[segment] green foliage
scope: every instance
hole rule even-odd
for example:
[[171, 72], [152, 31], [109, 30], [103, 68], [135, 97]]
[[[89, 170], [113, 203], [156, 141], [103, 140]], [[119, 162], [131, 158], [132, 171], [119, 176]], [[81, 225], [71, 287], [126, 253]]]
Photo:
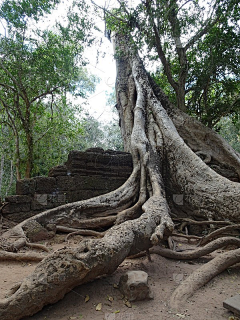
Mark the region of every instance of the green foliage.
[[[98, 79], [86, 71], [86, 62], [83, 58], [84, 48], [92, 44], [94, 40], [93, 31], [96, 27], [91, 19], [90, 8], [85, 1], [79, 1], [72, 4], [66, 11], [65, 18], [49, 27], [44, 23], [60, 1], [44, 1], [13, 0], [3, 2], [0, 8], [1, 27], [0, 33], [0, 142], [2, 147], [0, 153], [0, 159], [4, 159], [3, 176], [1, 192], [2, 197], [11, 191], [14, 186], [9, 176], [13, 175], [13, 181], [24, 176], [47, 175], [49, 168], [65, 162], [69, 151], [74, 149], [83, 150], [87, 148], [101, 146], [108, 149], [109, 137], [115, 137], [110, 125], [103, 126], [94, 118], [87, 116], [83, 117], [81, 107], [71, 102], [73, 97], [80, 98], [84, 105], [89, 93], [93, 92]], [[117, 148], [121, 148], [118, 137], [118, 144]], [[11, 168], [14, 162], [16, 168]]]
[[31, 18], [35, 20], [35, 21], [39, 21], [40, 16], [41, 18], [45, 13], [50, 13], [53, 8], [59, 3], [59, 0], [52, 0], [48, 1], [44, 0], [17, 0], [19, 1], [11, 0], [4, 0], [1, 6], [0, 13], [0, 17], [4, 19], [8, 22], [9, 27], [22, 28], [26, 27], [27, 19]]
[[177, 104], [176, 95], [176, 94], [171, 86], [168, 81], [167, 77], [162, 68], [157, 68], [159, 69], [155, 72], [151, 73], [151, 76], [158, 85], [164, 92], [168, 97], [172, 104], [175, 105]]
[[213, 0], [208, 2], [168, 0], [158, 0], [156, 1], [142, 1], [138, 5], [134, 5], [129, 1], [121, 1], [121, 5], [108, 13], [106, 19], [108, 28], [124, 35], [129, 38], [129, 43], [137, 47], [142, 57], [150, 68], [154, 65], [157, 71], [153, 73], [153, 78], [162, 88], [176, 106], [188, 112], [210, 127], [212, 127], [224, 116], [239, 112], [239, 34], [239, 3], [235, 0]]
[[240, 110], [240, 95], [239, 97], [240, 88], [239, 75], [240, 57], [236, 54], [239, 48], [240, 38], [238, 33], [234, 25], [227, 25], [226, 22], [212, 28], [208, 35], [203, 39], [189, 52], [188, 57], [190, 68], [189, 76], [186, 84], [188, 93], [186, 97], [189, 112], [198, 117], [205, 124], [212, 127], [220, 120], [222, 116], [233, 114], [238, 114]]
[[119, 151], [123, 151], [124, 149], [123, 142], [119, 125], [118, 124], [116, 121], [111, 121], [111, 122], [103, 127], [103, 128], [105, 135], [104, 145], [104, 149], [109, 149]]
[[106, 124], [100, 122], [90, 115], [86, 115], [86, 116], [82, 118], [81, 122], [83, 130], [83, 134], [82, 136], [75, 145], [77, 150], [85, 150], [88, 148], [96, 147], [100, 147], [104, 149], [109, 149], [121, 151], [123, 150], [123, 143], [121, 135], [119, 126], [116, 120], [114, 120]]
[[59, 164], [64, 163], [70, 150], [77, 148], [78, 141], [83, 138], [84, 131], [83, 126], [79, 118], [81, 114], [81, 109], [77, 110], [77, 106], [73, 105], [69, 102], [66, 106], [63, 101], [58, 101], [52, 113], [50, 111], [40, 118], [37, 129], [35, 127], [35, 141], [33, 170], [32, 175], [35, 176], [47, 175], [50, 168]]
[[[76, 119], [78, 109], [69, 102], [69, 97], [76, 96], [86, 98], [89, 92], [93, 92], [97, 79], [93, 75], [89, 75], [85, 68], [86, 63], [83, 59], [84, 47], [90, 45], [93, 40], [92, 32], [93, 22], [88, 18], [87, 6], [84, 1], [78, 3], [79, 11], [74, 7], [67, 9], [66, 20], [62, 26], [59, 22], [50, 29], [35, 23], [47, 13], [49, 14], [58, 1], [41, 1], [13, 0], [3, 2], [0, 11], [0, 19], [5, 28], [0, 35], [0, 116], [1, 124], [8, 127], [13, 141], [15, 150], [12, 156], [16, 166], [18, 179], [23, 175], [28, 177], [41, 171], [39, 163], [40, 154], [47, 163], [44, 146], [49, 144], [51, 140], [50, 136], [54, 133], [57, 137], [53, 148], [47, 148], [54, 154], [58, 153], [57, 147], [64, 148], [62, 142], [80, 133], [81, 129]], [[59, 157], [63, 156], [59, 150]], [[48, 152], [48, 158], [52, 157]]]
[[239, 115], [236, 117], [223, 117], [219, 122], [215, 128], [224, 139], [229, 142], [230, 145], [239, 153], [240, 153], [240, 119]]

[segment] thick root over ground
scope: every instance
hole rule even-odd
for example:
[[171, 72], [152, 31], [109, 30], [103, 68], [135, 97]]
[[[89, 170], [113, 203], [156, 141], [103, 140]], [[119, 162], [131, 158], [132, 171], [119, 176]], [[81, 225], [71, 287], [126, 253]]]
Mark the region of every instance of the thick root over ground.
[[184, 306], [187, 299], [193, 295], [195, 291], [210, 281], [214, 277], [222, 272], [226, 269], [235, 264], [240, 262], [240, 247], [238, 249], [223, 253], [216, 257], [212, 260], [199, 268], [194, 272], [185, 280], [181, 283], [173, 293], [170, 300], [170, 304], [171, 308], [177, 310]]

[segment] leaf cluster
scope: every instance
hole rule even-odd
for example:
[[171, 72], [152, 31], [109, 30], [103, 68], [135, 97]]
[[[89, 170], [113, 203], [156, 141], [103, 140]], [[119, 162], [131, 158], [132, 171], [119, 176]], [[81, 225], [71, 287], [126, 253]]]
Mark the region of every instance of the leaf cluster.
[[119, 7], [105, 14], [108, 28], [129, 37], [129, 45], [134, 44], [138, 49], [142, 57], [150, 68], [153, 77], [176, 106], [181, 85], [185, 95], [185, 103], [187, 112], [191, 114], [212, 128], [223, 116], [236, 114], [240, 111], [239, 98], [239, 5], [236, 0], [213, 0], [206, 3], [195, 0], [191, 1], [169, 0], [159, 0], [153, 1], [142, 1], [137, 5], [132, 5], [132, 1], [118, 1]]

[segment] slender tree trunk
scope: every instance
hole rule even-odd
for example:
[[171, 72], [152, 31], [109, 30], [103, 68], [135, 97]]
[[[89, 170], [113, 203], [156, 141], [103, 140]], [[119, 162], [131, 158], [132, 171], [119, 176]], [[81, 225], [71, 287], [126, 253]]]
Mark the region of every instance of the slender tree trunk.
[[2, 185], [4, 170], [4, 160], [5, 158], [3, 153], [1, 158], [0, 173], [0, 199], [1, 197]]
[[20, 151], [19, 138], [18, 134], [15, 134], [15, 143], [16, 161], [15, 159], [16, 170], [17, 180], [20, 180], [21, 178], [21, 158]]
[[[185, 98], [185, 81], [183, 82], [184, 81], [179, 81], [177, 90], [175, 91], [176, 93], [177, 101], [177, 105], [178, 109], [179, 109], [184, 112], [186, 111]], [[181, 80], [183, 80], [182, 78]]]
[[[17, 179], [20, 180], [21, 178], [21, 162], [20, 147], [20, 143], [18, 131], [16, 124], [15, 117], [8, 111], [12, 108], [8, 108], [8, 105], [4, 104], [5, 110], [8, 116], [10, 127], [12, 130], [14, 135], [15, 143], [15, 162]], [[18, 107], [20, 108], [20, 106], [18, 104], [18, 99], [15, 101]]]
[[27, 139], [27, 149], [28, 147], [27, 156], [26, 167], [25, 174], [25, 178], [31, 178], [32, 171], [33, 167], [33, 139], [30, 131], [29, 129], [26, 133]]
[[13, 160], [10, 160], [10, 175], [9, 182], [8, 186], [6, 190], [5, 196], [7, 196], [10, 189], [12, 185], [13, 181]]
[[31, 111], [31, 104], [29, 100], [28, 96], [25, 90], [23, 92], [25, 105], [26, 109], [25, 113], [25, 117], [22, 117], [21, 119], [24, 131], [25, 131], [26, 138], [27, 144], [27, 155], [25, 171], [25, 178], [30, 178], [32, 173], [33, 165], [33, 132], [32, 128]]
[[181, 27], [180, 22], [177, 16], [177, 13], [179, 8], [176, 0], [171, 0], [169, 4], [168, 3], [164, 4], [166, 5], [166, 12], [168, 12], [168, 19], [170, 23], [172, 36], [175, 43], [176, 51], [177, 51], [180, 68], [179, 75], [177, 83], [177, 85], [173, 87], [175, 91], [177, 99], [177, 107], [184, 112], [186, 112], [185, 97], [185, 87], [186, 81], [188, 74], [188, 64], [186, 52], [186, 49], [183, 47], [181, 39]]

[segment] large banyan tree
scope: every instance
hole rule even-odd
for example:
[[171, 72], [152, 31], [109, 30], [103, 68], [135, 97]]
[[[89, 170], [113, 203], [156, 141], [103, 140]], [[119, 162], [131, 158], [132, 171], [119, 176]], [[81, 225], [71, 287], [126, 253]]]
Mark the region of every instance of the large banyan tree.
[[[115, 51], [117, 70], [116, 88], [117, 106], [125, 150], [132, 153], [133, 169], [131, 176], [120, 188], [107, 194], [86, 200], [68, 204], [41, 213], [22, 222], [2, 235], [0, 259], [31, 259], [40, 261], [33, 273], [12, 289], [5, 299], [0, 301], [0, 319], [13, 320], [36, 313], [46, 304], [55, 303], [74, 287], [92, 280], [99, 276], [112, 273], [126, 257], [150, 249], [165, 257], [180, 259], [193, 259], [227, 245], [239, 246], [240, 240], [234, 237], [217, 237], [224, 231], [239, 228], [240, 218], [240, 156], [215, 132], [173, 105], [168, 98], [145, 69], [143, 62], [139, 56], [130, 34], [115, 31], [112, 38]], [[47, 255], [25, 254], [16, 251], [24, 245], [31, 245], [28, 236], [28, 229], [35, 230], [44, 230], [43, 235], [48, 236], [62, 230], [76, 231], [82, 234], [100, 235], [97, 239], [84, 239], [74, 248], [64, 248]], [[198, 270], [198, 277], [193, 275], [179, 285], [173, 294], [170, 303], [171, 308], [178, 308], [180, 302], [188, 297], [198, 288], [224, 269], [240, 261], [240, 249], [238, 248], [218, 256]], [[174, 223], [177, 219], [183, 221], [195, 220], [198, 224], [205, 223], [214, 226], [225, 225], [222, 229], [217, 229], [203, 239], [200, 247], [190, 252], [179, 252], [161, 247], [161, 243], [175, 234]], [[235, 182], [225, 177], [226, 172], [231, 172]], [[106, 229], [102, 234], [96, 231], [99, 226]], [[147, 11], [151, 1], [145, 1]]]

